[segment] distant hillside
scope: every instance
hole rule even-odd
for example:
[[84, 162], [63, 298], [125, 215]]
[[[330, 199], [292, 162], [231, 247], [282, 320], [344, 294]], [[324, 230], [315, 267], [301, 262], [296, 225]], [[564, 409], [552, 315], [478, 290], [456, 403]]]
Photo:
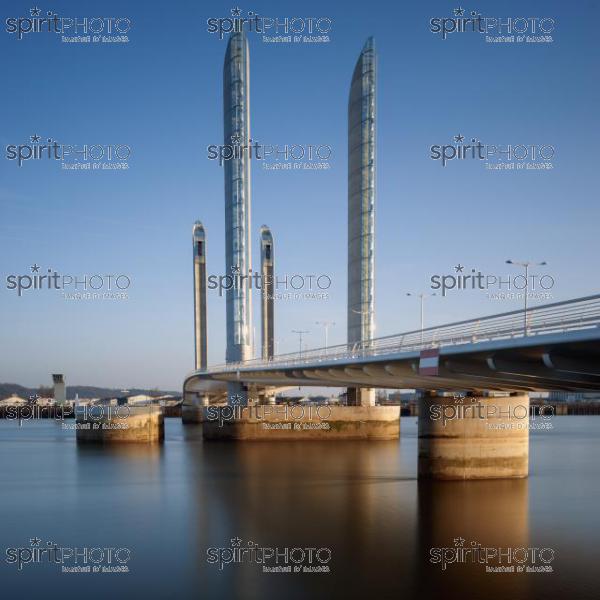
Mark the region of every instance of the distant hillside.
[[[92, 386], [71, 386], [67, 385], [67, 399], [74, 399], [77, 393], [80, 398], [101, 398], [121, 396], [125, 395], [121, 389], [115, 389]], [[40, 388], [29, 388], [13, 383], [0, 383], [0, 400], [15, 394], [23, 398], [27, 398], [36, 394], [45, 395], [40, 393]], [[135, 388], [128, 388], [128, 394], [148, 394], [159, 395], [168, 394], [177, 396], [181, 396], [181, 391], [166, 391]], [[44, 390], [52, 389], [45, 386]]]

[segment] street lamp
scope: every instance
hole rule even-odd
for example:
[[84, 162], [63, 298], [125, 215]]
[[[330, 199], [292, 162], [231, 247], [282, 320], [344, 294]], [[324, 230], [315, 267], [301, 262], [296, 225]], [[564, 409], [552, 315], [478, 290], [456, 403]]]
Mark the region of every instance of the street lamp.
[[415, 296], [420, 298], [420, 334], [421, 344], [423, 344], [423, 340], [424, 318], [424, 299], [427, 297], [436, 296], [436, 293], [426, 294], [422, 293], [416, 294], [409, 292], [405, 294], [408, 296]]
[[335, 326], [336, 324], [335, 322], [331, 321], [318, 321], [314, 324], [323, 326], [325, 333], [325, 353], [327, 353], [328, 345], [328, 330], [330, 326]]
[[528, 296], [528, 271], [530, 266], [544, 266], [548, 263], [544, 261], [537, 263], [530, 261], [515, 261], [508, 259], [505, 263], [519, 266], [524, 267], [525, 271], [525, 278], [526, 286], [525, 284], [524, 313], [524, 336], [527, 336], [527, 314], [528, 306], [527, 302]]
[[311, 332], [307, 330], [292, 330], [292, 333], [295, 333], [299, 335], [299, 346], [300, 350], [299, 352], [299, 356], [301, 359], [302, 351], [302, 338], [303, 334], [307, 334]]

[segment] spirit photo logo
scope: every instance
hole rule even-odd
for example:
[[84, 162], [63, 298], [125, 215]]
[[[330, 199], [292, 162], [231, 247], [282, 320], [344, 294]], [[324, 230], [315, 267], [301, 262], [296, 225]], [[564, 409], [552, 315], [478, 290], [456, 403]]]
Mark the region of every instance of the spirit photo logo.
[[240, 537], [230, 539], [230, 547], [208, 547], [207, 552], [207, 564], [219, 564], [219, 570], [223, 570], [226, 564], [255, 564], [262, 565], [262, 572], [293, 573], [305, 572], [312, 573], [330, 573], [329, 563], [333, 554], [329, 548], [303, 547], [263, 547], [249, 539], [244, 546]]
[[[286, 404], [278, 405], [242, 404], [242, 397], [234, 394], [230, 399], [230, 404], [226, 406], [209, 406], [206, 411], [206, 420], [211, 421], [217, 421], [220, 428], [226, 423], [240, 421], [244, 421], [248, 419], [262, 423], [264, 429], [286, 429], [290, 430], [307, 429], [320, 429], [327, 430], [331, 428], [327, 421], [331, 415], [331, 407], [326, 405], [292, 405]], [[275, 421], [269, 418], [274, 417]]]
[[[86, 421], [101, 422], [105, 420], [110, 421], [114, 419], [125, 420], [130, 416], [130, 407], [126, 405], [120, 406], [115, 406], [98, 404], [75, 406], [71, 404], [57, 405], [43, 405], [37, 404], [38, 396], [30, 396], [28, 403], [24, 405], [14, 405], [6, 407], [3, 417], [8, 420], [18, 421], [21, 428], [23, 421], [32, 421], [51, 418], [57, 421], [73, 420], [76, 415]], [[76, 429], [76, 427], [67, 427], [63, 422], [63, 428], [71, 428]]]
[[[450, 421], [469, 419], [485, 420], [488, 429], [498, 430], [535, 429], [552, 429], [551, 419], [554, 415], [554, 407], [550, 405], [529, 406], [523, 404], [497, 403], [481, 403], [474, 398], [463, 393], [455, 393], [453, 397], [453, 404], [432, 404], [429, 408], [429, 418], [433, 421], [441, 421], [444, 428]], [[495, 423], [499, 419], [504, 419], [503, 423]]]
[[[547, 43], [553, 41], [551, 34], [555, 28], [555, 19], [548, 17], [486, 17], [474, 10], [468, 11], [461, 7], [454, 8], [452, 17], [435, 17], [430, 19], [429, 24], [430, 31], [435, 34], [440, 34], [443, 40], [447, 39], [450, 34], [459, 33], [477, 33], [486, 35], [486, 42], [543, 42]], [[499, 37], [505, 39], [495, 39]]]
[[124, 292], [129, 288], [131, 281], [127, 275], [122, 274], [88, 275], [63, 275], [50, 268], [46, 268], [46, 274], [40, 274], [41, 267], [36, 263], [30, 267], [31, 274], [23, 275], [10, 274], [6, 278], [6, 289], [15, 290], [20, 298], [26, 292], [49, 290], [61, 291], [65, 299], [89, 299], [85, 297], [80, 298], [72, 295], [76, 293], [88, 293], [91, 299], [126, 299], [128, 295]]
[[[255, 140], [249, 139], [246, 144], [240, 135], [234, 134], [231, 138], [231, 144], [215, 145], [215, 144], [207, 146], [207, 156], [209, 160], [217, 160], [221, 167], [225, 161], [245, 158], [279, 164], [286, 165], [279, 168], [297, 169], [308, 168], [316, 164], [328, 165], [319, 168], [329, 168], [327, 161], [332, 157], [332, 147], [326, 144], [315, 145], [311, 144], [298, 144], [270, 145], [262, 144]], [[278, 167], [266, 166], [263, 162], [263, 169], [274, 169]]]
[[523, 144], [484, 144], [476, 138], [471, 138], [470, 142], [465, 140], [465, 136], [459, 134], [454, 136], [453, 143], [441, 145], [430, 145], [430, 159], [442, 162], [442, 166], [446, 167], [448, 162], [455, 161], [476, 160], [487, 161], [486, 168], [492, 169], [500, 167], [494, 163], [513, 166], [507, 168], [519, 170], [524, 169], [551, 169], [553, 165], [549, 162], [554, 157], [555, 151], [553, 145]]
[[253, 289], [262, 290], [267, 286], [271, 286], [274, 295], [282, 290], [286, 292], [292, 290], [296, 292], [302, 289], [308, 293], [315, 292], [321, 293], [330, 288], [332, 281], [327, 274], [311, 274], [275, 275], [274, 277], [264, 276], [260, 273], [249, 269], [247, 274], [242, 274], [239, 267], [231, 266], [231, 275], [209, 275], [207, 287], [212, 290], [219, 289], [219, 296], [223, 297], [223, 292], [232, 289]]
[[12, 144], [6, 146], [6, 159], [17, 162], [20, 168], [25, 162], [47, 160], [61, 161], [63, 170], [78, 167], [89, 169], [112, 169], [127, 168], [127, 161], [132, 153], [129, 146], [122, 144], [113, 145], [91, 144], [77, 145], [61, 144], [50, 137], [43, 141], [39, 135], [35, 134], [30, 137], [30, 143], [16, 145]]
[[[123, 38], [130, 31], [131, 25], [130, 19], [123, 17], [102, 17], [98, 16], [90, 17], [63, 17], [52, 11], [42, 14], [42, 10], [36, 6], [30, 9], [28, 17], [8, 17], [5, 21], [6, 33], [14, 34], [19, 41], [29, 34], [38, 33], [52, 33], [62, 35], [62, 41], [75, 41], [65, 36], [93, 36], [101, 38], [93, 41], [125, 42], [129, 40]], [[90, 40], [77, 40], [81, 42]]]
[[545, 274], [541, 276], [529, 272], [527, 278], [522, 274], [508, 276], [496, 275], [485, 275], [472, 267], [469, 274], [464, 272], [467, 267], [459, 263], [454, 268], [455, 273], [450, 275], [432, 275], [430, 279], [432, 290], [441, 290], [442, 296], [446, 296], [449, 290], [477, 290], [497, 292], [516, 290], [523, 294], [525, 289], [530, 297], [536, 299], [536, 290], [543, 290], [539, 299], [546, 299], [547, 291], [553, 287], [555, 282], [553, 276]]
[[[247, 16], [243, 16], [243, 11], [238, 7], [230, 9], [231, 17], [207, 19], [207, 31], [212, 34], [218, 34], [219, 39], [223, 40], [225, 36], [232, 33], [249, 32], [263, 35], [263, 42], [329, 42], [328, 34], [332, 28], [332, 20], [327, 17], [266, 17], [252, 11], [248, 11]], [[289, 38], [277, 38], [283, 35]]]
[[40, 538], [35, 537], [30, 539], [30, 545], [26, 547], [8, 547], [5, 551], [5, 563], [17, 566], [17, 570], [22, 571], [25, 566], [44, 563], [49, 564], [61, 565], [61, 573], [129, 573], [128, 563], [131, 557], [131, 550], [127, 548], [107, 547], [63, 547], [52, 541], [48, 541], [43, 544]]
[[551, 548], [525, 547], [485, 547], [476, 541], [472, 541], [467, 544], [463, 537], [453, 538], [453, 546], [445, 547], [430, 547], [429, 559], [432, 564], [440, 565], [443, 572], [447, 569], [449, 565], [462, 564], [474, 564], [485, 565], [486, 572], [498, 573], [503, 572], [513, 573], [518, 572], [535, 573], [553, 572], [552, 563], [555, 557], [555, 551]]

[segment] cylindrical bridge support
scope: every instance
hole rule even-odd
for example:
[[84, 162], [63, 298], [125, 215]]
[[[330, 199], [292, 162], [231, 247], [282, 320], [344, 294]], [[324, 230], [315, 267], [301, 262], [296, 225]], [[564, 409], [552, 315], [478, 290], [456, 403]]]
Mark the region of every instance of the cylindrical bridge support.
[[462, 394], [446, 395], [426, 395], [421, 401], [418, 420], [418, 478], [457, 479], [521, 478], [528, 476], [529, 430], [529, 394], [516, 394], [501, 396], [474, 396]]

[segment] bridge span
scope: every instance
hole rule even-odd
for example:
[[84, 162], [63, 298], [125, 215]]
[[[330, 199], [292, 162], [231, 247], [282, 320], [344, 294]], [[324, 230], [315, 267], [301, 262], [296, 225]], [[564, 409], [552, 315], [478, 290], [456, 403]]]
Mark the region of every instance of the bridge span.
[[213, 366], [190, 373], [184, 382], [184, 392], [225, 395], [227, 382], [240, 382], [248, 386], [320, 386], [386, 388], [413, 388], [426, 390], [497, 391], [525, 392], [550, 390], [581, 391], [600, 389], [600, 294], [530, 308], [527, 312], [518, 310], [372, 339], [352, 346], [345, 344], [274, 356], [269, 360], [256, 359]]

